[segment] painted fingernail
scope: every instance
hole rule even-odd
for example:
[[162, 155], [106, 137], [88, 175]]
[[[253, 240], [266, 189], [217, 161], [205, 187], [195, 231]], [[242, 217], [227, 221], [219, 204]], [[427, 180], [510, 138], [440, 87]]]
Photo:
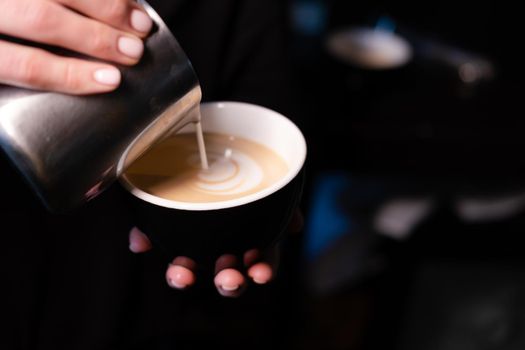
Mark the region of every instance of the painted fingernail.
[[130, 21], [132, 27], [136, 30], [143, 33], [149, 33], [152, 27], [153, 23], [150, 17], [145, 13], [139, 10], [136, 9], [131, 12], [131, 16]]
[[269, 282], [272, 278], [273, 271], [272, 270], [270, 266], [266, 263], [258, 263], [250, 268], [248, 272], [248, 274], [253, 281], [257, 284], [265, 284]]
[[140, 245], [134, 242], [133, 242], [129, 244], [129, 250], [134, 253], [139, 253], [140, 251]]
[[119, 70], [115, 68], [103, 68], [95, 71], [93, 76], [95, 81], [96, 81], [101, 84], [111, 86], [117, 86], [120, 84], [121, 78], [121, 74]]
[[238, 290], [240, 286], [239, 285], [231, 286], [227, 286], [223, 285], [219, 287], [225, 291], [230, 292]]
[[183, 284], [172, 279], [168, 279], [168, 284], [172, 287], [179, 289], [184, 289], [188, 286], [185, 284]]
[[144, 50], [144, 46], [142, 41], [138, 39], [124, 36], [121, 36], [118, 41], [118, 48], [121, 53], [131, 58], [137, 59], [141, 57]]

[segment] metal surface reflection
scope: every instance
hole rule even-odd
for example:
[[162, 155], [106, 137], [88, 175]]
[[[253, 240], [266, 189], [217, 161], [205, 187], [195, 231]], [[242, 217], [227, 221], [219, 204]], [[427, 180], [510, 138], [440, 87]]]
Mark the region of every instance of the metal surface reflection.
[[[199, 114], [189, 113], [200, 103], [201, 93], [199, 83], [189, 60], [159, 16], [147, 3], [141, 2], [157, 25], [145, 43], [145, 53], [140, 63], [133, 67], [120, 67], [123, 78], [121, 86], [114, 92], [101, 95], [75, 96], [4, 86], [0, 86], [0, 146], [50, 210], [63, 211], [76, 207], [104, 191], [125, 169], [131, 163], [167, 132], [188, 122], [197, 120]], [[126, 161], [118, 164], [126, 153]]]

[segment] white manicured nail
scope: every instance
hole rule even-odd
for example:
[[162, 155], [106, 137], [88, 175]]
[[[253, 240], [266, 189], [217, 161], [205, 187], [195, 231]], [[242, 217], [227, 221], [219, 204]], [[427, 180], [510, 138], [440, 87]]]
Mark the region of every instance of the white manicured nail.
[[233, 286], [223, 286], [225, 285], [221, 286], [221, 288], [225, 291], [229, 292], [234, 291], [238, 289], [239, 289], [239, 285]]
[[259, 285], [265, 284], [269, 281], [265, 280], [259, 279], [256, 278], [251, 279], [257, 284], [261, 284]]
[[137, 59], [141, 57], [144, 49], [144, 46], [142, 41], [138, 39], [124, 36], [121, 36], [118, 41], [118, 48], [121, 53], [131, 58]]
[[131, 12], [131, 16], [130, 21], [132, 27], [136, 30], [143, 33], [149, 33], [152, 27], [153, 23], [150, 17], [142, 11], [136, 9]]
[[180, 283], [172, 279], [168, 279], [168, 281], [169, 285], [175, 288], [180, 289], [184, 289], [188, 286], [187, 285]]
[[117, 86], [120, 84], [121, 78], [121, 74], [119, 70], [115, 68], [103, 68], [95, 71], [93, 76], [95, 81], [96, 81], [101, 84], [106, 85], [113, 86]]

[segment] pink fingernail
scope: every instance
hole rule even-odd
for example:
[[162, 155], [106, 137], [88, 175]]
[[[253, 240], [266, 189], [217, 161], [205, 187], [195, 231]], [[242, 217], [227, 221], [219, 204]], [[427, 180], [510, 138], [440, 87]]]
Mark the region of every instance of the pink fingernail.
[[139, 39], [130, 37], [123, 36], [118, 39], [118, 48], [121, 53], [131, 58], [141, 58], [144, 48], [143, 42]]
[[132, 27], [136, 30], [143, 33], [149, 33], [152, 27], [153, 23], [150, 17], [142, 11], [136, 9], [131, 12], [131, 16], [130, 21]]
[[140, 251], [140, 246], [138, 244], [134, 243], [130, 243], [129, 248], [130, 251], [134, 253], [139, 253]]
[[257, 284], [258, 284], [262, 285], [267, 283], [269, 281], [260, 279], [254, 278], [253, 277], [253, 281]]
[[121, 74], [119, 70], [115, 68], [103, 68], [95, 71], [93, 75], [95, 81], [96, 81], [101, 84], [106, 85], [113, 86], [117, 86], [120, 84], [121, 78]]
[[168, 279], [168, 281], [169, 285], [175, 288], [180, 289], [184, 289], [188, 286], [187, 285], [180, 283], [172, 279]]
[[236, 291], [240, 287], [239, 285], [233, 286], [223, 286], [225, 285], [221, 286], [221, 288], [225, 291], [231, 292], [232, 291]]

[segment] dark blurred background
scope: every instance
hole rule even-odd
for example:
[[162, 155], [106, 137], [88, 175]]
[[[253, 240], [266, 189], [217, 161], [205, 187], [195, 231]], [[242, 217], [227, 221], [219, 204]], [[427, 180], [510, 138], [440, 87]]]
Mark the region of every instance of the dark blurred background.
[[[278, 277], [272, 285], [248, 290], [245, 296], [235, 301], [218, 298], [191, 310], [178, 335], [172, 333], [164, 339], [156, 339], [139, 349], [199, 348], [214, 341], [214, 348], [287, 349], [464, 349], [525, 349], [525, 262], [521, 238], [525, 231], [525, 158], [521, 155], [525, 146], [522, 95], [523, 72], [521, 26], [522, 16], [517, 3], [489, 0], [467, 1], [401, 1], [292, 0], [289, 13], [290, 47], [295, 89], [299, 97], [301, 126], [308, 140], [309, 152], [303, 210], [305, 217], [305, 232], [285, 239]], [[386, 31], [405, 41], [411, 49], [410, 58], [402, 65], [381, 69], [366, 68], [327, 49], [327, 42], [334, 33], [348, 32], [356, 27]]]
[[[291, 237], [281, 278], [278, 282], [295, 291], [283, 304], [288, 318], [287, 348], [308, 349], [521, 349], [525, 347], [525, 266], [521, 239], [525, 226], [525, 164], [522, 154], [525, 145], [522, 101], [523, 65], [519, 52], [522, 14], [514, 4], [498, 1], [442, 1], [420, 2], [396, 1], [294, 0], [290, 13], [294, 74], [307, 122], [303, 126], [309, 142], [309, 178], [305, 191], [306, 230], [300, 237]], [[413, 51], [411, 57], [405, 64], [388, 69], [374, 70], [338, 56], [327, 48], [327, 41], [336, 33], [346, 32], [357, 27], [389, 31], [407, 41]]]

